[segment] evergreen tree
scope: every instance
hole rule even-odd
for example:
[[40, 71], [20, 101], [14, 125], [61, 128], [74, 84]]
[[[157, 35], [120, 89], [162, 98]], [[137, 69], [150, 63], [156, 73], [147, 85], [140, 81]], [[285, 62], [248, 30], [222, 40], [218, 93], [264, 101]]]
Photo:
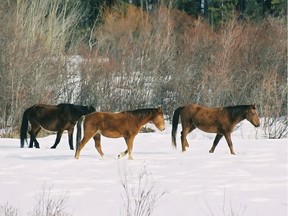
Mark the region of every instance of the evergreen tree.
[[287, 17], [287, 0], [272, 0], [271, 3], [271, 13], [275, 16], [280, 16]]
[[195, 17], [199, 17], [197, 16], [201, 15], [201, 8], [202, 10], [201, 5], [202, 1], [200, 0], [179, 0], [178, 5], [178, 9], [181, 10], [185, 11], [186, 13]]
[[231, 19], [234, 13], [236, 6], [237, 2], [234, 0], [211, 0], [210, 2], [209, 0], [208, 11], [209, 15], [208, 17], [209, 23], [214, 27], [212, 28], [217, 28], [221, 25], [224, 24]]

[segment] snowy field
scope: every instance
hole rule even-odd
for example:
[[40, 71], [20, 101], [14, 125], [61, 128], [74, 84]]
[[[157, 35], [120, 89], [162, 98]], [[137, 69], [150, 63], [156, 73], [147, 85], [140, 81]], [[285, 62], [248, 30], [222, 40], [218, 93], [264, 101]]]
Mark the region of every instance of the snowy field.
[[52, 196], [67, 195], [67, 200], [64, 210], [74, 216], [117, 216], [123, 215], [123, 206], [125, 194], [121, 182], [124, 176], [137, 187], [137, 178], [143, 170], [147, 172], [146, 176], [150, 184], [154, 186], [153, 193], [163, 195], [158, 199], [152, 215], [157, 216], [247, 215], [252, 216], [287, 216], [287, 139], [271, 140], [264, 138], [260, 129], [256, 129], [244, 120], [241, 125], [232, 135], [236, 155], [230, 155], [225, 139], [221, 140], [213, 155], [208, 153], [213, 141], [214, 135], [201, 132], [196, 130], [187, 137], [191, 147], [184, 154], [180, 150], [180, 137], [181, 125], [177, 135], [178, 150], [173, 149], [171, 145], [171, 125], [167, 124], [165, 131], [145, 134], [138, 134], [134, 142], [133, 161], [128, 161], [126, 157], [118, 160], [117, 155], [127, 147], [123, 139], [112, 139], [102, 138], [102, 148], [107, 158], [102, 160], [94, 147], [92, 140], [83, 148], [79, 160], [74, 160], [74, 152], [68, 148], [67, 134], [64, 134], [58, 148], [54, 150], [49, 149], [53, 144], [55, 139], [54, 135], [38, 139], [41, 149], [19, 149], [20, 143], [18, 139], [0, 139], [0, 205], [7, 203], [18, 209], [20, 215], [24, 216], [35, 207], [35, 199], [43, 188], [50, 188]]

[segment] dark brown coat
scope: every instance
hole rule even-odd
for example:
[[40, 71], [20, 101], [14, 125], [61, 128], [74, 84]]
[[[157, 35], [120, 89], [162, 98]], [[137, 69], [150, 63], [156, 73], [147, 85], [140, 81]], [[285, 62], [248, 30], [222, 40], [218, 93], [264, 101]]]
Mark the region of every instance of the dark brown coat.
[[57, 131], [57, 136], [54, 145], [50, 148], [56, 148], [61, 139], [62, 134], [66, 129], [68, 132], [68, 136], [70, 149], [73, 150], [73, 135], [74, 127], [76, 123], [82, 115], [85, 115], [95, 111], [95, 108], [91, 106], [90, 107], [78, 105], [62, 103], [56, 106], [52, 105], [40, 104], [36, 104], [29, 108], [24, 111], [20, 131], [20, 147], [22, 148], [24, 147], [24, 143], [27, 138], [28, 122], [30, 122], [31, 128], [29, 132], [30, 136], [30, 141], [29, 148], [32, 148], [34, 142], [35, 147], [38, 148], [40, 147], [36, 137], [42, 128], [48, 131]]

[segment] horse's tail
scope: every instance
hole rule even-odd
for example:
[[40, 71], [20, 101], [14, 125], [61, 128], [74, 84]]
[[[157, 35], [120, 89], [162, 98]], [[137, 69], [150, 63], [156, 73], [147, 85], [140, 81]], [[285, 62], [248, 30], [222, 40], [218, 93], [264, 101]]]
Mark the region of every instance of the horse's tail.
[[184, 106], [180, 107], [179, 107], [174, 111], [172, 123], [172, 143], [175, 148], [176, 148], [177, 145], [176, 140], [176, 134], [178, 126], [179, 118], [179, 116], [182, 111], [184, 107]]
[[25, 110], [23, 114], [22, 121], [20, 129], [20, 147], [23, 148], [24, 146], [24, 142], [26, 141], [27, 143], [27, 139], [28, 123], [28, 113], [30, 110], [30, 108], [29, 108]]
[[76, 150], [78, 149], [79, 143], [80, 143], [82, 134], [81, 135], [82, 129], [82, 125], [84, 124], [82, 124], [85, 119], [85, 115], [84, 115], [82, 116], [81, 116], [77, 123], [77, 128], [76, 143]]

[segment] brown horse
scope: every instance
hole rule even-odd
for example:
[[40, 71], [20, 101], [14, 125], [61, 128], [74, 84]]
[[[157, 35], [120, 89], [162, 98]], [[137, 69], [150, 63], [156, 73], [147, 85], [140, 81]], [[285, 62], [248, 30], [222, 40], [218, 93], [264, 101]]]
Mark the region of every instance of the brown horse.
[[160, 108], [150, 108], [148, 109], [141, 109], [116, 113], [100, 112], [96, 112], [86, 115], [83, 125], [84, 132], [84, 136], [80, 143], [81, 121], [78, 122], [77, 127], [77, 146], [75, 154], [75, 158], [79, 159], [80, 152], [87, 142], [93, 137], [95, 143], [95, 147], [101, 156], [103, 157], [104, 153], [102, 152], [100, 139], [102, 135], [109, 138], [115, 138], [124, 137], [127, 147], [125, 151], [120, 153], [119, 158], [125, 156], [128, 152], [129, 156], [129, 159], [133, 159], [132, 154], [133, 142], [135, 137], [139, 132], [142, 126], [151, 121], [162, 132], [165, 128], [165, 124], [163, 110]]
[[175, 136], [177, 131], [179, 116], [181, 116], [182, 128], [181, 137], [182, 147], [182, 151], [186, 151], [186, 147], [189, 147], [186, 137], [190, 132], [197, 128], [205, 132], [217, 134], [214, 140], [212, 148], [209, 152], [213, 153], [220, 139], [224, 136], [227, 142], [230, 149], [231, 154], [235, 154], [231, 138], [231, 134], [235, 126], [240, 122], [246, 118], [250, 123], [256, 127], [260, 127], [260, 121], [257, 112], [255, 104], [249, 105], [230, 106], [226, 107], [214, 108], [209, 108], [197, 105], [198, 104], [191, 104], [184, 106], [178, 108], [174, 111], [172, 125], [172, 143], [176, 148], [176, 140]]
[[95, 108], [91, 106], [90, 107], [78, 105], [70, 104], [63, 104], [63, 103], [56, 106], [51, 105], [39, 104], [34, 105], [24, 111], [20, 131], [20, 147], [23, 148], [24, 146], [24, 141], [27, 140], [28, 122], [30, 122], [31, 126], [31, 130], [29, 131], [30, 137], [30, 141], [29, 148], [33, 148], [33, 142], [35, 147], [39, 149], [39, 144], [36, 138], [37, 135], [42, 128], [49, 131], [57, 131], [57, 136], [54, 145], [50, 148], [56, 148], [61, 138], [62, 134], [66, 129], [68, 132], [68, 136], [70, 149], [73, 150], [73, 135], [74, 127], [76, 123], [82, 115], [85, 115], [95, 111]]

